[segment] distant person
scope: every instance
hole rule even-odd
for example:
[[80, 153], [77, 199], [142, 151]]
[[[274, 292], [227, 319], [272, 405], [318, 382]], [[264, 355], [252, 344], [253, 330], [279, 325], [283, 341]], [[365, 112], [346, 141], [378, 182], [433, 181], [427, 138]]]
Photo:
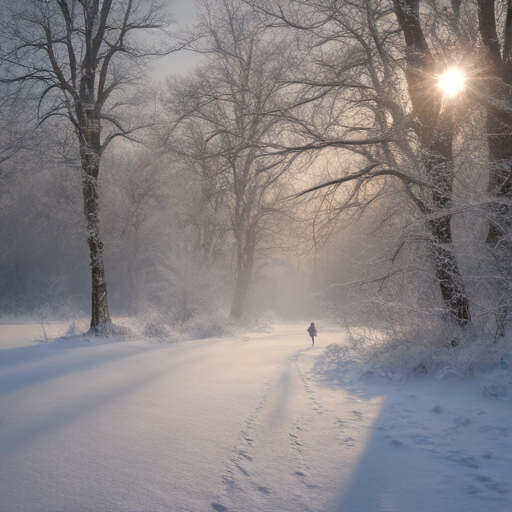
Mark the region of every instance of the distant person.
[[312, 340], [312, 346], [314, 346], [314, 341], [316, 335], [317, 337], [317, 330], [313, 321], [310, 326], [307, 330]]

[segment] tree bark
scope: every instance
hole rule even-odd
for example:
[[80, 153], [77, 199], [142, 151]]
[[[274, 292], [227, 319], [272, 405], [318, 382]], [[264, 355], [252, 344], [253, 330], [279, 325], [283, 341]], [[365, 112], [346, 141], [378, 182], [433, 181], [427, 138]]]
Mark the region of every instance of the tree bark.
[[[494, 75], [487, 87], [486, 92], [489, 96], [489, 103], [486, 110], [486, 127], [490, 176], [489, 180], [488, 191], [490, 195], [502, 199], [512, 199], [512, 81], [512, 77], [507, 69], [511, 65], [507, 63], [494, 63], [492, 74]], [[486, 242], [493, 250], [505, 245], [509, 252], [512, 248], [507, 236], [507, 231], [511, 226], [510, 207], [502, 204], [493, 205], [491, 212], [496, 219], [496, 223], [490, 223]]]
[[437, 279], [445, 305], [450, 315], [456, 319], [458, 325], [462, 327], [466, 326], [471, 323], [471, 318], [469, 305], [469, 301], [465, 293], [462, 279], [452, 249], [452, 242], [450, 221], [450, 217], [447, 216], [428, 223], [433, 240], [433, 252], [435, 264], [435, 270]]
[[[158, 2], [144, 2], [105, 0], [76, 0], [11, 2], [9, 22], [2, 23], [3, 37], [8, 42], [0, 53], [2, 63], [9, 62], [9, 73], [1, 77], [11, 83], [30, 84], [37, 82], [40, 99], [38, 110], [45, 112], [40, 118], [41, 123], [56, 115], [67, 117], [75, 129], [80, 149], [85, 218], [92, 276], [92, 303], [91, 330], [98, 331], [112, 324], [108, 308], [103, 257], [103, 245], [100, 238], [98, 214], [98, 176], [100, 159], [103, 151], [115, 137], [126, 137], [134, 130], [123, 128], [116, 114], [117, 103], [110, 98], [116, 90], [125, 88], [133, 82], [135, 74], [123, 65], [117, 66], [116, 60], [131, 62], [167, 54], [184, 46], [183, 42], [172, 48], [162, 39], [160, 49], [154, 40], [151, 44], [130, 36], [137, 31], [147, 31], [166, 28], [171, 21], [160, 9]], [[100, 119], [106, 119], [114, 128], [102, 141]]]
[[245, 306], [247, 294], [251, 282], [254, 264], [255, 236], [253, 233], [247, 233], [244, 246], [237, 253], [237, 275], [235, 288], [231, 310], [230, 317], [237, 319], [241, 317], [245, 309]]
[[238, 319], [241, 317], [245, 309], [245, 303], [252, 275], [252, 264], [245, 263], [247, 264], [239, 266], [237, 273], [236, 285], [231, 308], [230, 317]]
[[[427, 224], [432, 240], [432, 246], [436, 276], [444, 303], [448, 312], [456, 321], [461, 328], [471, 324], [469, 301], [465, 292], [463, 281], [453, 250], [453, 243], [451, 223], [451, 215], [446, 215], [429, 220]], [[453, 184], [453, 167], [452, 144], [453, 135], [449, 123], [437, 134], [436, 139], [429, 144], [430, 155], [426, 158], [424, 163], [427, 174], [434, 186], [432, 193], [433, 213], [437, 214], [450, 207]], [[437, 124], [440, 128], [443, 123]]]
[[90, 263], [92, 278], [91, 331], [99, 332], [107, 329], [112, 324], [108, 306], [107, 291], [103, 259], [103, 244], [100, 237], [99, 224], [98, 176], [99, 172], [101, 144], [100, 139], [100, 123], [98, 117], [94, 115], [93, 111], [88, 111], [87, 116], [86, 127], [84, 131], [80, 146], [80, 153], [82, 169], [82, 179], [84, 203], [84, 212], [87, 235], [87, 240], [90, 252]]
[[[488, 189], [489, 194], [500, 199], [512, 199], [512, 113], [494, 108], [488, 108], [486, 118], [486, 124], [490, 173]], [[503, 204], [493, 205], [491, 213], [497, 222], [490, 223], [486, 241], [491, 249], [499, 251], [505, 249], [510, 253], [512, 249], [507, 233], [511, 227], [510, 206]]]
[[407, 57], [406, 77], [410, 99], [419, 121], [417, 132], [424, 153], [423, 162], [426, 173], [432, 184], [431, 198], [432, 202], [431, 214], [435, 215], [434, 219], [426, 222], [431, 237], [436, 277], [447, 312], [452, 316], [460, 327], [464, 327], [471, 323], [469, 300], [466, 295], [460, 271], [454, 254], [450, 215], [439, 215], [451, 205], [453, 184], [453, 118], [450, 106], [442, 103], [441, 99], [432, 95], [430, 78], [436, 73], [435, 64], [421, 26], [419, 14], [419, 0], [394, 0], [396, 16], [404, 35]]
[[[490, 195], [499, 199], [512, 200], [512, 62], [510, 57], [512, 38], [512, 4], [508, 3], [507, 15], [503, 30], [502, 47], [498, 34], [494, 0], [478, 0], [479, 31], [486, 51], [489, 79], [484, 92], [488, 97], [488, 104], [486, 110], [486, 126], [488, 150], [489, 172], [488, 191]], [[502, 278], [499, 292], [500, 300], [496, 310], [497, 321], [496, 338], [502, 337], [505, 333], [505, 326], [510, 313], [509, 301], [510, 297], [510, 284], [512, 280], [512, 272], [510, 261], [512, 254], [512, 245], [510, 238], [512, 223], [510, 206], [496, 202], [490, 209], [490, 214], [493, 220], [489, 225], [486, 242], [494, 257], [496, 268]]]

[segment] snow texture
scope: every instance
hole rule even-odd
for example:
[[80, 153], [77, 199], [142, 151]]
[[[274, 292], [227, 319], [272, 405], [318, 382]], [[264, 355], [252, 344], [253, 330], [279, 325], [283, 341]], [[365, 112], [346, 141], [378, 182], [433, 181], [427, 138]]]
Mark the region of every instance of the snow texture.
[[33, 344], [35, 326], [0, 326], [0, 447], [0, 511], [5, 512], [158, 512], [162, 511], [297, 512], [503, 512], [512, 510], [512, 475], [510, 373], [503, 371], [466, 379], [421, 375], [398, 381], [367, 375], [362, 379], [341, 381], [323, 364], [327, 345], [343, 342], [340, 334], [317, 322], [319, 335], [312, 349], [305, 325], [277, 325], [268, 333], [254, 333], [241, 338], [220, 338], [157, 344], [142, 340], [113, 343], [72, 339]]

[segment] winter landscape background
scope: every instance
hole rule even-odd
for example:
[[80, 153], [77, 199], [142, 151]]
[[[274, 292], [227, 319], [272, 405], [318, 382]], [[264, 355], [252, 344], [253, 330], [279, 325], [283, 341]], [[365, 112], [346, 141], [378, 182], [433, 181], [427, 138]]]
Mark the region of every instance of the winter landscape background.
[[[0, 509], [7, 511], [380, 511], [507, 511], [511, 509], [510, 431], [512, 272], [512, 10], [505, 0], [354, 0], [203, 0], [193, 1], [121, 0], [0, 0]], [[313, 347], [305, 329], [315, 320], [319, 334]]]

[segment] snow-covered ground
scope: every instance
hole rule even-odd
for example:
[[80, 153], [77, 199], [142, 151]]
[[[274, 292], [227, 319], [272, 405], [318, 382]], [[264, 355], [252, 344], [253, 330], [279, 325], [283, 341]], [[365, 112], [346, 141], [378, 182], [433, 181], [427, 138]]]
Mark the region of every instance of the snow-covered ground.
[[62, 340], [41, 344], [29, 341], [39, 336], [40, 326], [0, 326], [0, 450], [0, 511], [5, 512], [207, 512], [317, 511], [322, 512], [503, 512], [512, 510], [512, 415], [507, 376], [480, 377], [467, 380], [435, 379], [425, 375], [397, 382], [372, 378], [344, 383], [333, 374], [324, 372], [323, 351], [329, 343], [343, 343], [342, 336], [318, 322], [319, 338], [312, 349], [304, 325], [281, 324], [266, 333], [254, 333], [238, 339], [208, 339], [156, 345], [144, 340], [114, 343]]

